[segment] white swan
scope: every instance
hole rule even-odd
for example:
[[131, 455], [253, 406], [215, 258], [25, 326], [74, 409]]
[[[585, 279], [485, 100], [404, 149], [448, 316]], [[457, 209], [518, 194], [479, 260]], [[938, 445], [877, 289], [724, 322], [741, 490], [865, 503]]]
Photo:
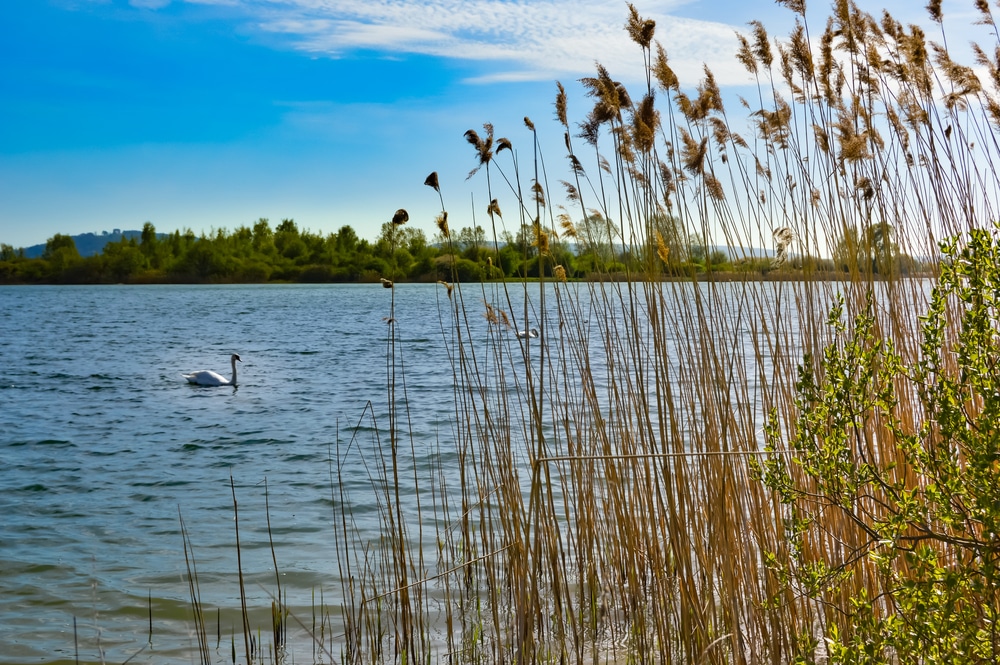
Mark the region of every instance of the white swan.
[[212, 386], [237, 385], [237, 378], [236, 361], [243, 362], [238, 354], [232, 354], [231, 358], [232, 372], [232, 376], [231, 380], [211, 370], [202, 370], [183, 375], [186, 380], [190, 383], [202, 386]]
[[536, 328], [532, 328], [527, 331], [517, 331], [516, 334], [517, 338], [522, 339], [530, 338], [533, 339], [538, 337], [539, 333]]

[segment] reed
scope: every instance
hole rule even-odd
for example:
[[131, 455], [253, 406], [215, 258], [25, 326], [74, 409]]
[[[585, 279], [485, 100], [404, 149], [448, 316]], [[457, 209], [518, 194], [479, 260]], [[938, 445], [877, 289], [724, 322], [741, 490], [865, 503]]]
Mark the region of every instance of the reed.
[[[840, 657], [865, 625], [900, 617], [892, 584], [906, 583], [906, 566], [889, 571], [876, 557], [879, 514], [844, 511], [818, 484], [801, 439], [807, 401], [802, 377], [827, 386], [831, 354], [862, 332], [868, 345], [891, 344], [901, 363], [921, 358], [921, 328], [944, 239], [984, 228], [996, 213], [996, 95], [918, 28], [903, 26], [886, 13], [879, 21], [849, 2], [838, 0], [817, 39], [801, 3], [782, 2], [798, 19], [789, 37], [774, 40], [758, 22], [740, 40], [739, 60], [758, 83], [756, 99], [738, 99], [746, 111], [739, 126], [710, 70], [694, 91], [682, 90], [652, 23], [630, 6], [626, 28], [646, 62], [645, 88], [629, 91], [602, 66], [582, 83], [593, 105], [577, 126], [570, 125], [571, 102], [560, 84], [555, 105], [568, 154], [567, 207], [554, 208], [535, 123], [525, 119], [531, 143], [521, 154], [489, 124], [464, 134], [475, 153], [470, 177], [484, 178], [494, 243], [512, 222], [532, 231], [539, 281], [464, 285], [453, 277], [440, 307], [441, 327], [454, 377], [455, 420], [438, 448], [453, 447], [457, 469], [440, 460], [430, 472], [418, 473], [412, 435], [397, 417], [390, 425], [390, 450], [374, 479], [385, 487], [383, 545], [359, 551], [344, 528], [344, 552], [359, 580], [344, 611], [350, 662], [414, 661], [493, 662], [811, 662]], [[845, 456], [845, 470], [875, 469], [887, 485], [905, 491], [928, 483], [928, 469], [916, 469], [899, 449], [903, 433], [919, 431], [924, 403], [896, 377], [895, 432], [878, 416], [851, 421], [851, 432], [865, 447]], [[583, 236], [573, 217], [585, 219], [587, 238], [624, 269], [624, 280], [567, 283], [550, 253], [554, 239]], [[734, 277], [690, 268], [690, 238], [727, 247], [754, 268]], [[976, 47], [977, 66], [998, 82], [995, 49]], [[404, 490], [429, 499], [412, 515], [404, 515], [396, 496]], [[425, 181], [440, 196], [442, 234], [449, 216], [436, 172]], [[829, 413], [813, 433], [826, 436], [841, 422]], [[392, 386], [403, 363], [395, 346], [387, 378]], [[510, 328], [541, 330], [539, 339], [515, 339]], [[994, 25], [987, 3], [976, 3], [983, 24]], [[940, 540], [941, 562], [959, 555]], [[770, 261], [751, 253], [752, 246], [771, 250]], [[885, 642], [878, 658], [893, 660], [892, 646]], [[395, 437], [410, 438], [409, 460]], [[888, 505], [878, 494], [859, 500]], [[861, 598], [882, 600], [859, 610]], [[958, 334], [951, 323], [941, 343]]]
[[[987, 278], [1000, 184], [996, 174], [1000, 49], [973, 46], [977, 69], [957, 63], [948, 52], [939, 2], [928, 7], [942, 45], [886, 14], [878, 20], [846, 0], [837, 0], [817, 37], [802, 2], [784, 1], [797, 20], [789, 37], [775, 40], [759, 22], [740, 40], [739, 60], [757, 82], [755, 97], [736, 100], [746, 113], [732, 114], [710, 70], [694, 90], [683, 90], [651, 22], [630, 5], [625, 27], [643, 56], [645, 85], [630, 91], [601, 66], [581, 83], [592, 105], [574, 126], [570, 96], [559, 84], [554, 108], [568, 156], [565, 206], [555, 206], [535, 123], [524, 118], [530, 142], [521, 154], [489, 124], [464, 134], [475, 154], [470, 176], [485, 180], [489, 232], [497, 246], [509, 223], [531, 232], [539, 280], [463, 284], [454, 273], [438, 296], [441, 335], [454, 386], [454, 420], [435, 442], [417, 441], [408, 417], [405, 352], [392, 289], [386, 340], [387, 423], [377, 423], [331, 455], [331, 487], [342, 601], [337, 614], [311, 617], [316, 662], [601, 663], [930, 662], [960, 655], [964, 662], [990, 662], [998, 656], [995, 508], [963, 503], [998, 492], [995, 387], [996, 335], [972, 333], [997, 322], [998, 280]], [[350, 453], [364, 454], [381, 521], [381, 537], [373, 542], [354, 521], [341, 461]], [[984, 451], [952, 440], [927, 415], [941, 412], [930, 389], [954, 389], [953, 421], [966, 418], [992, 441]], [[568, 282], [552, 252], [561, 235], [600, 249], [594, 281]], [[692, 248], [723, 245], [748, 268], [723, 274], [708, 259], [696, 270]], [[440, 196], [439, 230], [449, 242], [448, 211], [437, 172], [424, 181]], [[949, 603], [933, 607], [931, 623], [899, 627], [944, 591]], [[944, 649], [959, 623], [972, 628], [972, 640]], [[284, 624], [279, 586], [274, 622], [275, 660]], [[975, 2], [980, 24], [998, 34], [987, 2]], [[980, 484], [977, 497], [959, 493], [966, 471]], [[400, 227], [409, 217], [401, 208], [391, 223]], [[976, 381], [957, 371], [978, 366]], [[538, 338], [513, 335], [536, 326]]]

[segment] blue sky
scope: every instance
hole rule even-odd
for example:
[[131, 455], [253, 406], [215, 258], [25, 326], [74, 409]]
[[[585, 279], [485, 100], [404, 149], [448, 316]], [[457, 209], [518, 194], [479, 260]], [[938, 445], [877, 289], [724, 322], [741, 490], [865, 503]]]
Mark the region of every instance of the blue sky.
[[[553, 181], [565, 177], [561, 131], [554, 118], [555, 81], [561, 81], [569, 92], [571, 121], [582, 119], [589, 107], [579, 82], [600, 60], [616, 79], [635, 84], [642, 73], [638, 50], [624, 35], [627, 3], [604, 0], [429, 0], [3, 0], [0, 4], [0, 242], [19, 247], [42, 243], [54, 234], [137, 229], [150, 220], [159, 231], [233, 229], [266, 216], [273, 225], [292, 217], [302, 229], [328, 234], [348, 223], [369, 240], [400, 206], [409, 210], [412, 223], [432, 236], [438, 196], [422, 182], [431, 171], [438, 171], [452, 228], [484, 222], [487, 200], [483, 178], [465, 179], [476, 163], [463, 132], [493, 122], [497, 135], [510, 138], [521, 161], [531, 161], [530, 136], [521, 119], [530, 116], [546, 146], [544, 156]], [[734, 59], [735, 33], [757, 18], [775, 35], [787, 35], [792, 16], [770, 0], [636, 1], [640, 15], [657, 20], [657, 34], [685, 86], [695, 86], [707, 63], [725, 88], [738, 91], [749, 80]], [[858, 5], [877, 16], [884, 5], [902, 20], [925, 23], [924, 1], [889, 0]], [[829, 3], [809, 3], [817, 34], [823, 26]], [[945, 3], [946, 17], [971, 14], [972, 2]]]

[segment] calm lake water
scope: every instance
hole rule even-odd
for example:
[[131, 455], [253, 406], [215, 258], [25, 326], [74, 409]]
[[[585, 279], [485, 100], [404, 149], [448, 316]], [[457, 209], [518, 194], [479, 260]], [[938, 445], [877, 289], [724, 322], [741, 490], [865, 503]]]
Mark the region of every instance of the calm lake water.
[[[240, 536], [249, 605], [268, 614], [275, 576], [266, 523], [269, 513], [281, 582], [288, 603], [307, 626], [320, 599], [335, 606], [339, 591], [331, 495], [334, 464], [346, 469], [358, 531], [378, 539], [378, 518], [366, 460], [377, 446], [376, 432], [387, 429], [387, 323], [393, 291], [374, 285], [268, 285], [264, 286], [154, 286], [0, 287], [0, 622], [0, 663], [104, 662], [198, 662], [181, 529], [182, 518], [192, 546], [213, 645], [217, 615], [222, 617], [222, 642], [213, 653], [214, 662], [231, 662], [230, 636], [236, 632], [242, 661], [232, 481], [239, 503]], [[394, 290], [408, 415], [417, 457], [447, 452], [454, 422], [454, 378], [446, 350], [448, 301], [441, 285], [400, 285]], [[181, 373], [204, 368], [228, 374], [230, 353], [242, 354], [238, 387], [201, 388], [187, 384]], [[470, 335], [488, 334], [480, 296], [468, 296]], [[315, 655], [308, 640], [291, 641], [287, 662], [311, 663]], [[358, 432], [367, 442], [347, 445]], [[150, 606], [153, 614], [152, 641], [148, 640]]]
[[[266, 529], [265, 478], [279, 569], [290, 606], [309, 608], [324, 593], [329, 602], [339, 588], [331, 523], [331, 464], [360, 423], [364, 432], [387, 427], [386, 348], [391, 292], [377, 285], [193, 286], [0, 287], [0, 659], [4, 663], [75, 661], [123, 662], [147, 645], [150, 603], [153, 610], [153, 641], [133, 662], [196, 661], [180, 520], [186, 525], [196, 558], [202, 601], [209, 608], [239, 608], [231, 477], [239, 500], [242, 554], [250, 602], [268, 611], [275, 576]], [[448, 315], [444, 288], [438, 285], [400, 285], [394, 290], [414, 439], [433, 442], [453, 419], [452, 373], [444, 350], [439, 304]], [[240, 353], [239, 387], [200, 388], [187, 384], [180, 373], [203, 368], [229, 375], [229, 354]], [[346, 455], [345, 465], [358, 464], [359, 487], [369, 477], [363, 466], [364, 447], [356, 444]], [[360, 503], [353, 512], [362, 529], [367, 516], [377, 526], [373, 507]], [[230, 662], [230, 645], [226, 638], [218, 662]], [[309, 643], [303, 653], [289, 662], [310, 662]]]

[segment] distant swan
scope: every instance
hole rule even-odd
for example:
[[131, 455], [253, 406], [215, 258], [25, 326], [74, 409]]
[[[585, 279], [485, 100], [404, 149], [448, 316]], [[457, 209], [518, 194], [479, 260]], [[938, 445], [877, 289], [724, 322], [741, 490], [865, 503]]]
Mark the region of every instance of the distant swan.
[[532, 339], [537, 338], [539, 334], [536, 328], [532, 328], [527, 331], [517, 331], [516, 334], [517, 338], [521, 339], [532, 338]]
[[211, 370], [202, 370], [183, 375], [187, 380], [190, 383], [202, 386], [212, 386], [237, 385], [237, 378], [236, 361], [243, 362], [238, 354], [232, 354], [231, 358], [232, 372], [232, 378], [231, 380]]

